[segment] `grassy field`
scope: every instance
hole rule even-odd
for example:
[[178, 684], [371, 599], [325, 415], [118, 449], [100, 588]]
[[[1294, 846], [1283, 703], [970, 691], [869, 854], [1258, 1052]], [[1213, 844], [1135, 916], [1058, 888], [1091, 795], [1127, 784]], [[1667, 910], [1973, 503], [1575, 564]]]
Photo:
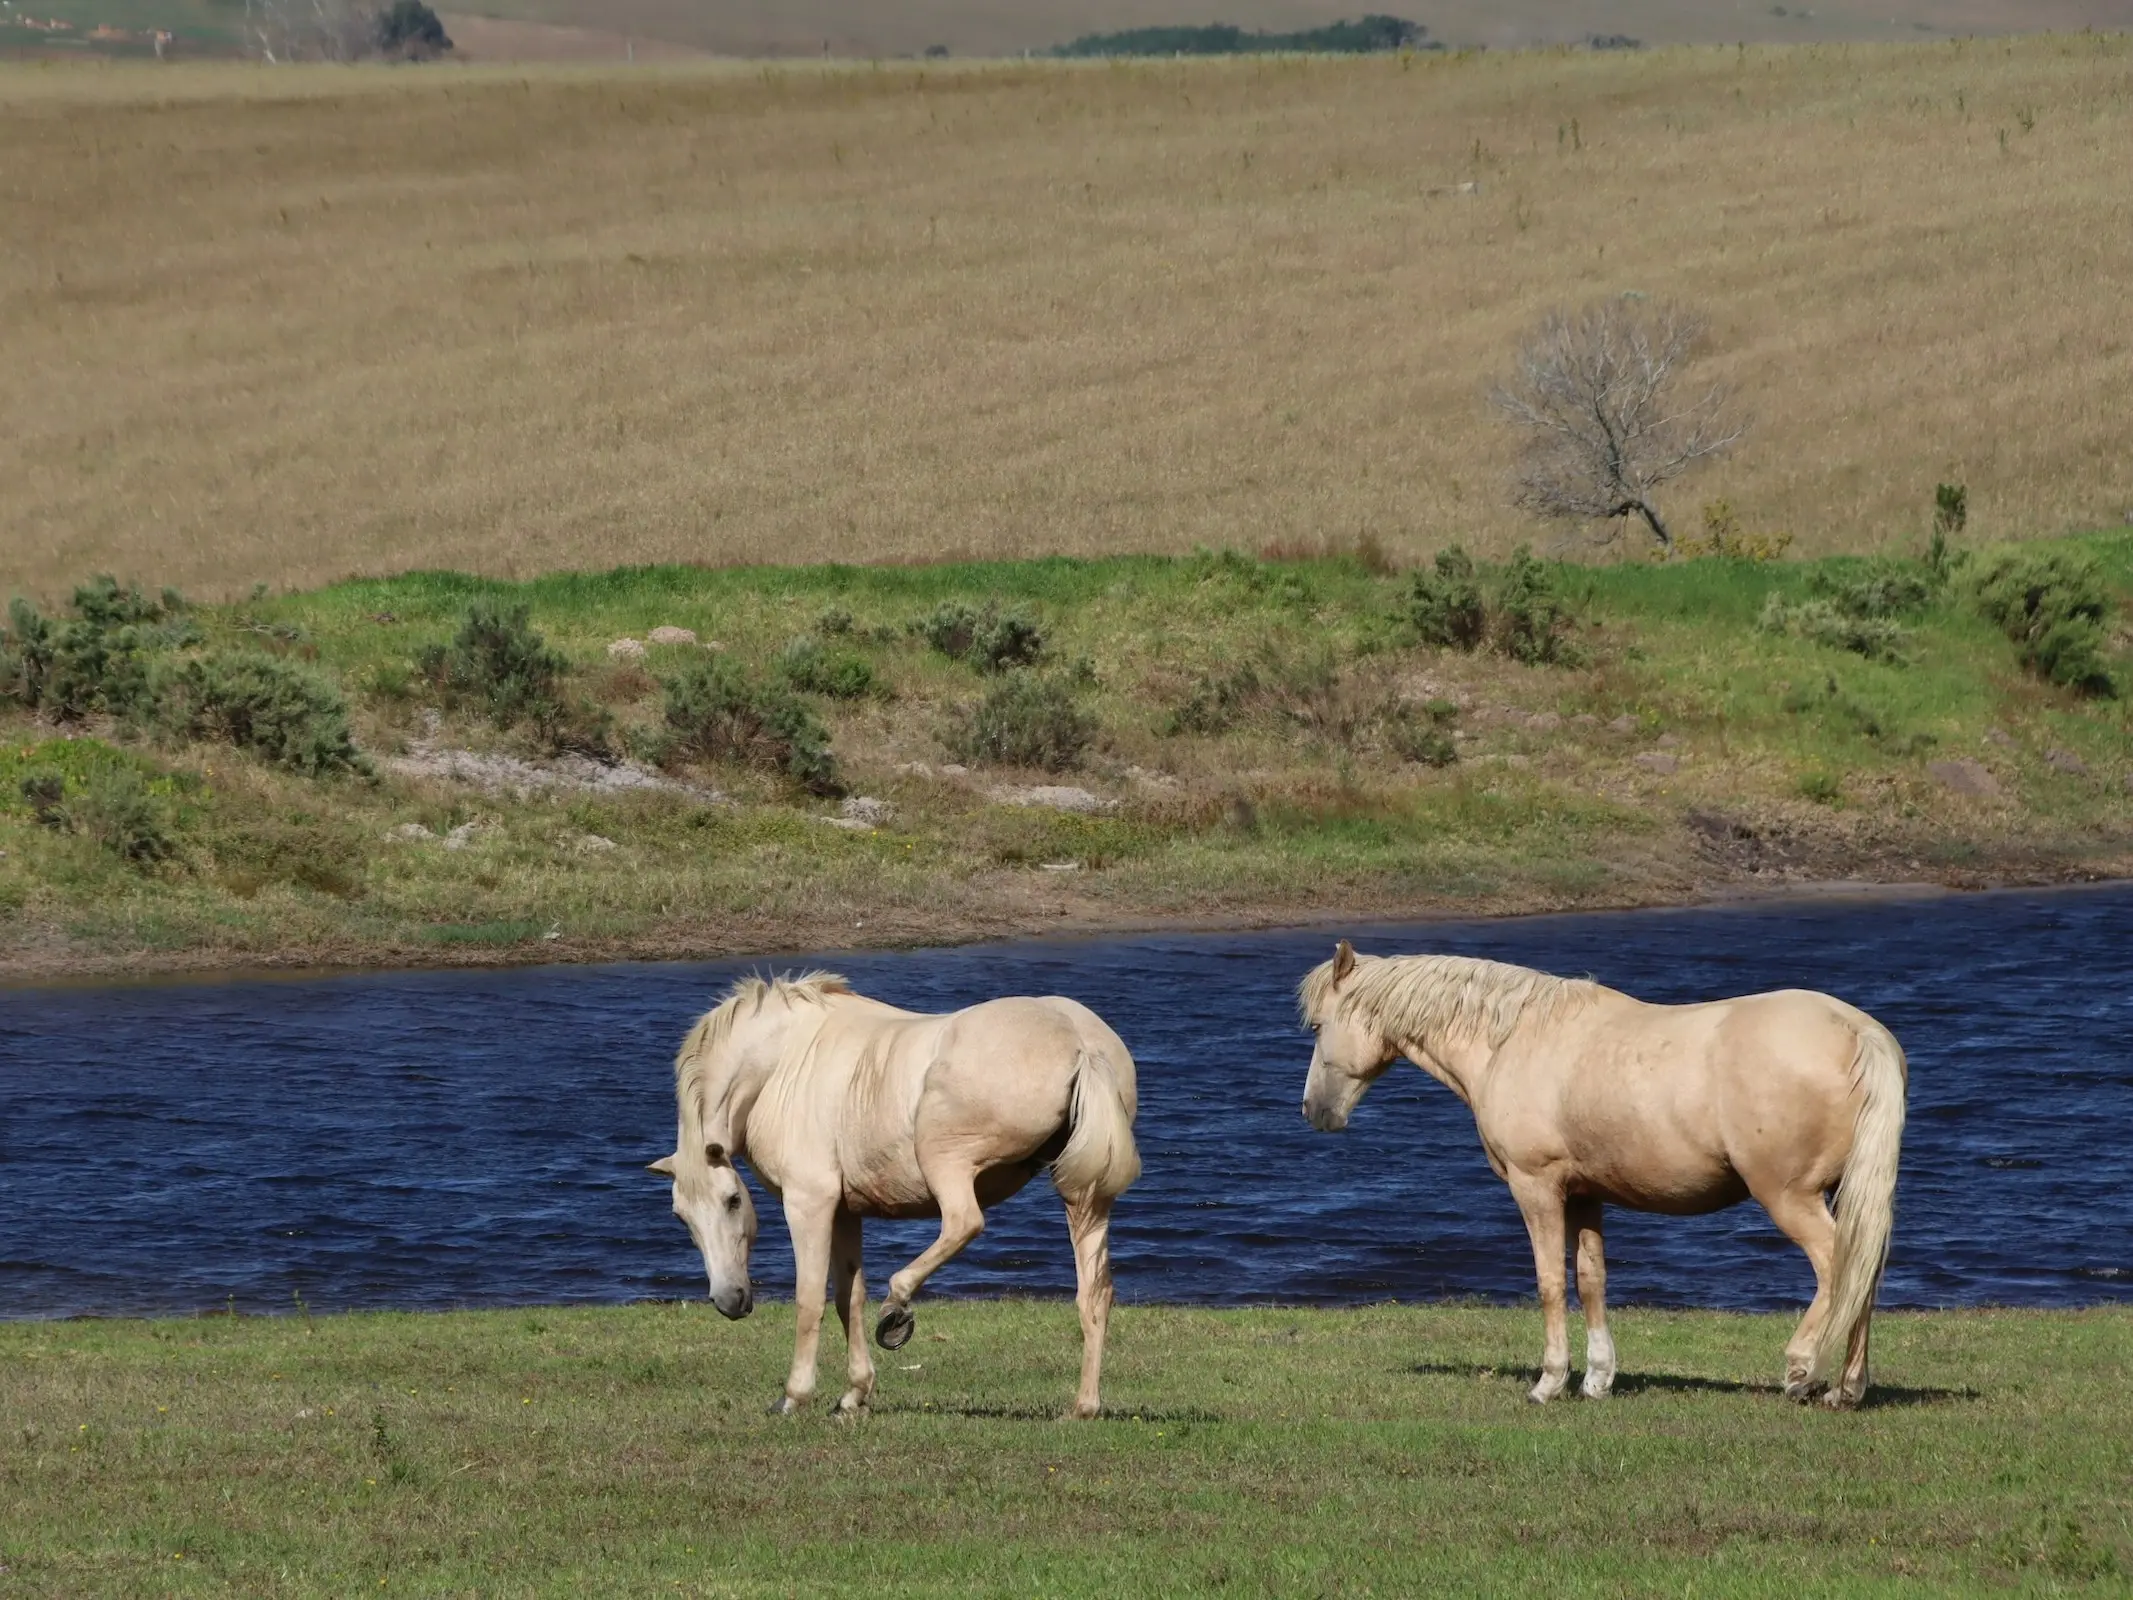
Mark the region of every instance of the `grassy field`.
[[[371, 775], [305, 777], [231, 745], [101, 713], [64, 728], [0, 709], [0, 974], [317, 962], [373, 964], [752, 953], [1060, 930], [1661, 904], [1843, 879], [1971, 885], [2121, 875], [2133, 867], [2133, 732], [2126, 699], [2083, 696], [2042, 682], [1973, 606], [1961, 574], [1900, 624], [1896, 656], [1878, 659], [1757, 624], [1772, 595], [1794, 605], [1867, 568], [1857, 561], [1691, 561], [1551, 569], [1574, 663], [1535, 665], [1421, 643], [1409, 575], [1348, 554], [1279, 563], [1205, 554], [928, 567], [646, 568], [509, 583], [439, 573], [363, 581], [192, 612], [198, 642], [149, 659], [152, 672], [201, 658], [266, 656], [343, 694]], [[812, 794], [784, 768], [670, 747], [672, 681], [714, 656], [768, 686], [794, 650], [870, 679], [857, 697], [794, 691], [828, 736], [835, 781]], [[556, 691], [631, 769], [570, 764], [534, 723], [498, 724], [418, 671], [424, 649], [450, 641], [475, 600], [517, 603], [568, 667]], [[993, 674], [942, 653], [920, 630], [945, 604], [1021, 620], [1043, 639], [1037, 666]], [[1062, 762], [970, 740], [984, 705], [1030, 688], [1054, 693], [1089, 742]], [[2028, 547], [2093, 560], [2115, 612], [2098, 636], [2125, 681], [2133, 535]], [[616, 660], [607, 647], [664, 625], [699, 637]], [[662, 787], [574, 787], [631, 771]]]
[[1716, 495], [1811, 553], [1915, 543], [1935, 481], [1967, 482], [1979, 538], [2117, 525], [2133, 502], [2124, 431], [2133, 373], [2116, 287], [2133, 213], [2122, 157], [2133, 135], [2132, 40], [2105, 35], [1917, 45], [1150, 64], [263, 72], [236, 68], [0, 69], [0, 341], [1, 580], [54, 598], [85, 571], [109, 570], [214, 596], [444, 565], [503, 577], [651, 562], [906, 561], [1347, 544], [1366, 534], [1409, 559], [1456, 537], [1485, 552], [1548, 533], [1508, 508], [1509, 442], [1483, 398], [1523, 330], [1548, 307], [1626, 291], [1686, 297], [1711, 315], [1706, 371], [1736, 384], [1758, 421], [1740, 452], [1679, 492], [1677, 515]]
[[1785, 1404], [1771, 1385], [1788, 1319], [1630, 1310], [1614, 1319], [1625, 1365], [1612, 1400], [1527, 1406], [1537, 1313], [1460, 1307], [1225, 1312], [1129, 1307], [1114, 1314], [1104, 1421], [1061, 1424], [1079, 1350], [1070, 1304], [933, 1303], [914, 1342], [885, 1364], [876, 1412], [860, 1424], [763, 1415], [790, 1354], [789, 1306], [728, 1326], [701, 1304], [472, 1314], [0, 1325], [0, 1593], [43, 1594], [832, 1594], [1640, 1594], [2123, 1593], [2133, 1554], [2126, 1485], [2133, 1470], [2133, 1320], [2125, 1313], [1947, 1312], [1876, 1319], [1877, 1391], [1864, 1412], [1837, 1417]]
[[[915, 55], [936, 44], [968, 56], [1009, 56], [1043, 49], [1081, 35], [1143, 26], [1222, 21], [1265, 31], [1305, 28], [1355, 16], [1370, 8], [1344, 0], [1163, 0], [897, 0], [894, 4], [861, 5], [849, 0], [606, 0], [485, 0], [475, 8], [487, 15], [632, 33], [728, 54], [829, 54], [844, 57]], [[1914, 40], [1919, 37], [2125, 27], [2125, 11], [2110, 0], [1830, 0], [1786, 6], [1751, 0], [1434, 0], [1393, 10], [1429, 26], [1432, 36], [1458, 46], [1498, 48], [1582, 42], [1594, 34], [1631, 36], [1649, 44]]]

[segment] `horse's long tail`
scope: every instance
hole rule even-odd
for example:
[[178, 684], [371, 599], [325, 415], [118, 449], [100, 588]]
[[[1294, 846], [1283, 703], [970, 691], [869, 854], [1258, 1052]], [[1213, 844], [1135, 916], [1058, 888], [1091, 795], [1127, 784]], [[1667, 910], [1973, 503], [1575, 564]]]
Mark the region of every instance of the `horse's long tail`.
[[1906, 1109], [1907, 1063], [1900, 1045], [1886, 1029], [1870, 1020], [1859, 1032], [1852, 1076], [1861, 1096], [1851, 1152], [1840, 1181], [1835, 1210], [1836, 1231], [1829, 1304], [1818, 1333], [1809, 1377], [1836, 1385], [1855, 1330], [1870, 1318], [1886, 1261], [1893, 1222], [1895, 1188]]
[[1051, 1168], [1054, 1183], [1068, 1199], [1113, 1198], [1131, 1185], [1141, 1173], [1141, 1163], [1131, 1126], [1137, 1109], [1129, 1064], [1123, 1074], [1103, 1051], [1084, 1045], [1078, 1053], [1071, 1095], [1069, 1138]]

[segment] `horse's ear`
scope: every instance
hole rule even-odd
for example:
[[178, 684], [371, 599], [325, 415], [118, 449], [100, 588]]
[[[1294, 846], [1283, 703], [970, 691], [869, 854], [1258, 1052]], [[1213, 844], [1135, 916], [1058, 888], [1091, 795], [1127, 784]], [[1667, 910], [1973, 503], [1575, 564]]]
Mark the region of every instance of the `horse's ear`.
[[1356, 954], [1350, 941], [1343, 939], [1337, 943], [1332, 972], [1332, 981], [1336, 986], [1354, 971], [1356, 964]]
[[707, 1144], [705, 1148], [706, 1159], [713, 1167], [727, 1164], [727, 1153], [725, 1147], [719, 1143], [713, 1142]]
[[649, 1163], [646, 1170], [670, 1178], [676, 1177], [676, 1156], [670, 1155]]

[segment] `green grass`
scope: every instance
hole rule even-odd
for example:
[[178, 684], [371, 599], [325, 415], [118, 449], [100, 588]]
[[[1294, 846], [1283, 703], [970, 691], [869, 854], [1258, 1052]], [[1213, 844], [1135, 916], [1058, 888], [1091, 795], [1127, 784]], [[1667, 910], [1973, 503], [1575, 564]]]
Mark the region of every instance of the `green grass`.
[[1104, 1421], [1062, 1424], [1079, 1353], [1070, 1304], [941, 1302], [922, 1307], [918, 1337], [882, 1363], [877, 1411], [860, 1424], [765, 1416], [789, 1355], [789, 1306], [728, 1326], [702, 1305], [459, 1314], [0, 1325], [0, 1593], [45, 1594], [1046, 1594], [1671, 1594], [2122, 1593], [2133, 1565], [2133, 1314], [1999, 1311], [1885, 1315], [1875, 1325], [1877, 1390], [1868, 1409], [1845, 1417], [1790, 1406], [1770, 1386], [1790, 1319], [1630, 1310], [1616, 1318], [1624, 1372], [1610, 1401], [1525, 1404], [1540, 1329], [1533, 1310], [1438, 1307], [1223, 1312], [1127, 1306], [1114, 1319]]
[[[733, 800], [711, 808], [679, 794], [501, 796], [410, 777], [299, 779], [221, 746], [174, 747], [111, 725], [55, 730], [0, 710], [0, 909], [0, 968], [265, 960], [559, 959], [932, 940], [1033, 928], [1114, 926], [1148, 919], [1528, 910], [1666, 902], [1751, 878], [2045, 879], [2125, 870], [2133, 843], [2133, 727], [2126, 699], [2084, 698], [2039, 682], [1953, 587], [1912, 620], [1905, 662], [1875, 661], [1754, 625], [1769, 594], [1802, 600], [1827, 562], [1695, 561], [1556, 569], [1577, 610], [1578, 667], [1534, 667], [1420, 647], [1404, 615], [1409, 578], [1348, 554], [1279, 562], [1208, 554], [905, 567], [638, 568], [510, 582], [428, 572], [252, 599], [195, 613], [210, 647], [272, 650], [312, 665], [349, 695], [359, 744], [388, 764], [441, 708], [443, 745], [525, 754], [524, 737], [432, 700], [413, 664], [482, 597], [519, 605], [572, 664], [567, 691], [605, 706], [624, 747], [654, 761], [662, 727], [661, 680], [701, 654], [691, 645], [654, 646], [641, 668], [610, 661], [609, 641], [685, 626], [763, 675], [792, 641], [845, 619], [828, 647], [866, 660], [879, 691], [848, 702], [812, 697], [849, 788], [893, 803], [895, 821], [871, 834], [822, 827], [834, 806], [774, 774], [710, 766], [678, 773]], [[1102, 730], [1081, 771], [951, 774], [961, 719], [997, 679], [930, 649], [912, 626], [946, 601], [1019, 612], [1045, 631], [1047, 671], [1066, 678]], [[37, 826], [19, 789], [25, 775], [60, 768], [77, 787], [125, 765], [145, 772], [181, 843], [176, 860], [143, 872], [75, 834]], [[1387, 717], [1447, 696], [1458, 703], [1459, 761], [1440, 770], [1399, 760]], [[1004, 805], [995, 790], [1032, 781], [1084, 784], [1116, 806], [1096, 817]], [[2068, 541], [2096, 558], [2121, 600], [2133, 595], [2133, 538], [2121, 533]], [[1984, 763], [2001, 789], [1987, 802], [1949, 795], [1927, 768], [1950, 757]], [[440, 835], [469, 821], [489, 826], [467, 850], [387, 842], [387, 831], [415, 821]], [[1253, 686], [1219, 725], [1180, 710], [1238, 682]], [[1713, 852], [1712, 815], [1751, 844]], [[2113, 651], [2131, 686], [2122, 610]]]

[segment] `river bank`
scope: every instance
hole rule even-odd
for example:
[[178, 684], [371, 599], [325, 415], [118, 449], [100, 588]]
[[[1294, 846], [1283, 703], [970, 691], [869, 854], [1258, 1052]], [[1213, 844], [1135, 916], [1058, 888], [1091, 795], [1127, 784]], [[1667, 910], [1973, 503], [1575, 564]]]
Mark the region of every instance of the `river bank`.
[[1059, 1424], [1080, 1348], [1069, 1302], [926, 1302], [915, 1341], [882, 1363], [875, 1412], [859, 1425], [763, 1415], [791, 1350], [789, 1305], [728, 1325], [701, 1303], [472, 1313], [0, 1324], [1, 1491], [0, 1593], [573, 1593], [676, 1588], [707, 1594], [1275, 1593], [1506, 1592], [1878, 1593], [1903, 1583], [1947, 1591], [2119, 1592], [2133, 1549], [2123, 1485], [2131, 1470], [2127, 1311], [1885, 1313], [1875, 1320], [1875, 1389], [1862, 1412], [1834, 1417], [1785, 1403], [1771, 1382], [1792, 1317], [1623, 1309], [1613, 1317], [1623, 1372], [1607, 1402], [1525, 1403], [1540, 1332], [1534, 1310], [1441, 1306], [1214, 1311], [1124, 1305], [1112, 1317], [1104, 1421]]
[[[249, 968], [445, 966], [700, 957], [1071, 933], [1486, 916], [1675, 905], [1848, 883], [1968, 888], [2077, 882], [2133, 874], [2133, 743], [2124, 699], [2047, 682], [1978, 607], [1970, 579], [1914, 561], [1708, 559], [1599, 568], [1517, 562], [1461, 578], [1480, 632], [1442, 643], [1442, 569], [1400, 573], [1362, 547], [1289, 561], [1218, 555], [889, 568], [635, 569], [506, 583], [427, 573], [203, 608], [88, 590], [91, 614], [49, 620], [43, 699], [0, 704], [0, 981]], [[2120, 534], [2026, 545], [2032, 559], [2072, 563], [2099, 597], [2097, 672], [2121, 674], [2133, 539]]]

